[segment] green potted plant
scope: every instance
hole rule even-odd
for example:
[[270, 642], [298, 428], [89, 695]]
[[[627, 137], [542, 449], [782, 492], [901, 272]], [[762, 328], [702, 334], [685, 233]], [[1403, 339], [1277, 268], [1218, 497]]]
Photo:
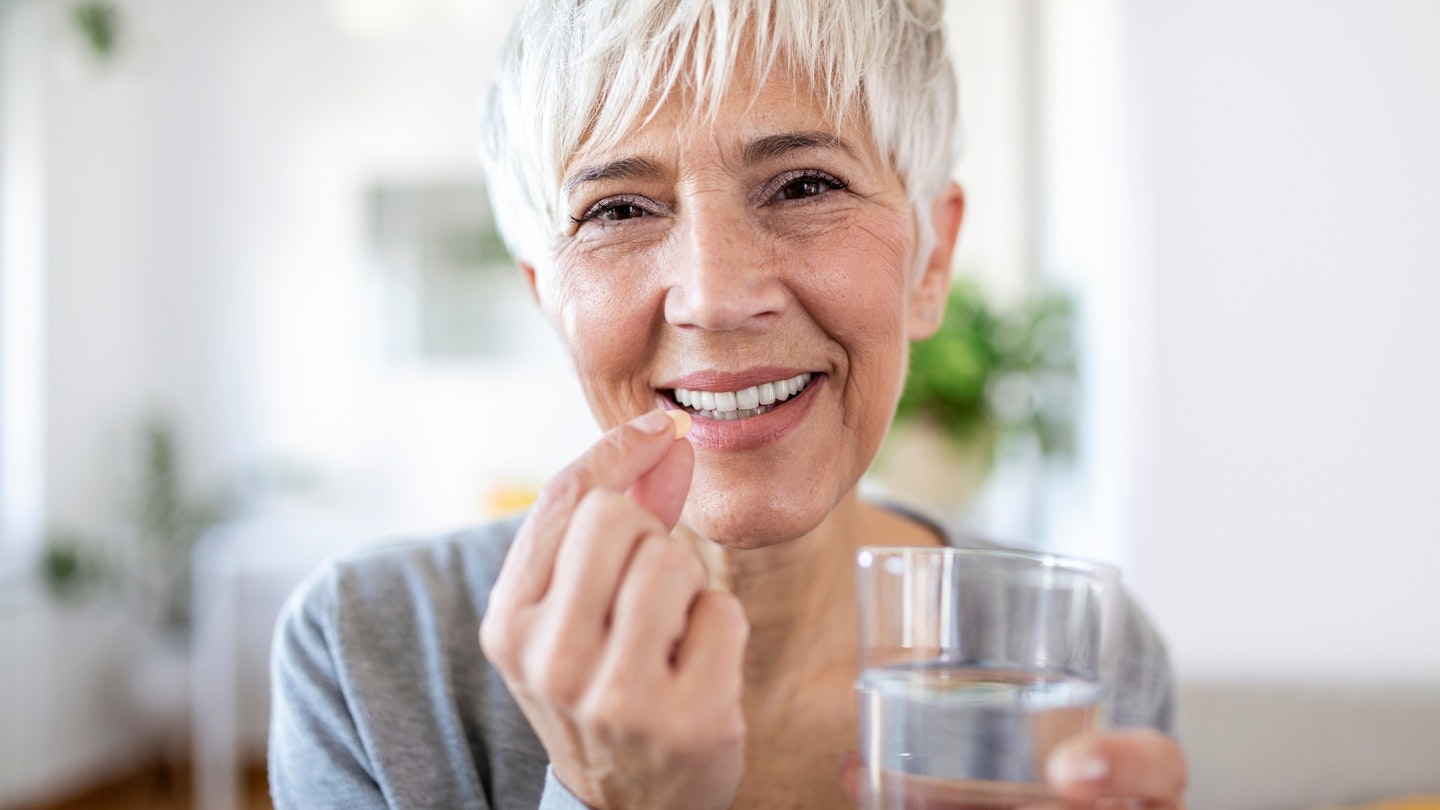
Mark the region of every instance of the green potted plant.
[[1075, 403], [1074, 307], [1068, 297], [1053, 291], [1038, 292], [1005, 309], [994, 308], [976, 284], [958, 280], [952, 287], [942, 323], [934, 336], [912, 346], [909, 373], [889, 436], [874, 468], [872, 479], [897, 498], [947, 515], [958, 511], [983, 484], [993, 468], [998, 453], [1023, 450], [1049, 461], [1065, 458], [1072, 452]]
[[110, 0], [84, 0], [70, 8], [70, 21], [96, 60], [103, 61], [112, 58], [121, 44], [124, 29], [122, 16], [119, 6]]
[[140, 429], [134, 490], [122, 500], [127, 519], [123, 539], [131, 542], [103, 542], [63, 528], [50, 534], [40, 560], [40, 577], [48, 592], [59, 601], [76, 602], [104, 594], [114, 598], [135, 613], [162, 638], [181, 645], [188, 641], [191, 615], [190, 568], [195, 545], [205, 530], [219, 522], [227, 512], [224, 499], [217, 495], [200, 496], [186, 490], [175, 428], [166, 418], [152, 417]]

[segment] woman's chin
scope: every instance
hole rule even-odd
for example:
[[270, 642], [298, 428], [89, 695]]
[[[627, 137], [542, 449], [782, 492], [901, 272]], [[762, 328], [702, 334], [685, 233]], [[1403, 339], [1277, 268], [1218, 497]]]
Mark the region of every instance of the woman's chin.
[[693, 498], [686, 505], [681, 521], [688, 530], [711, 542], [735, 550], [751, 550], [777, 546], [804, 536], [820, 525], [830, 513], [833, 503], [810, 506], [798, 504], [781, 505], [768, 498], [758, 498], [756, 503], [747, 503], [751, 499], [726, 497], [712, 504]]

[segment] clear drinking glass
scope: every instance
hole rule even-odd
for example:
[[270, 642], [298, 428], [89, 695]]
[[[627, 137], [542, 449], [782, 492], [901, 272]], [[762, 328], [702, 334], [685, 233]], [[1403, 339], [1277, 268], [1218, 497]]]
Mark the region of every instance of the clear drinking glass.
[[1043, 782], [1046, 755], [1060, 741], [1097, 728], [1114, 682], [1124, 602], [1117, 570], [1103, 565], [1053, 555], [1015, 551], [936, 548], [867, 547], [858, 554], [861, 673], [859, 683], [860, 752], [864, 768], [861, 803], [862, 810], [970, 810], [1010, 808], [1052, 797]]

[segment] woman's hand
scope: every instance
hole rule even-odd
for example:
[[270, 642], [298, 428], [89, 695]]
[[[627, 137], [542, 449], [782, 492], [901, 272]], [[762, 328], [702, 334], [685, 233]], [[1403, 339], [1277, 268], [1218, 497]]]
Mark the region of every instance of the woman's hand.
[[[1186, 767], [1183, 751], [1172, 738], [1152, 730], [1124, 730], [1083, 736], [1066, 741], [1051, 752], [1046, 766], [1048, 786], [1059, 799], [1019, 804], [1018, 810], [1183, 810]], [[1001, 805], [990, 799], [958, 798], [954, 791], [923, 782], [908, 790], [906, 810], [990, 810]], [[866, 775], [858, 755], [851, 753], [842, 764], [842, 779], [851, 797], [859, 800]], [[1002, 806], [1017, 806], [1014, 801]]]
[[656, 410], [615, 429], [560, 474], [543, 491], [515, 541], [492, 592], [480, 630], [481, 647], [502, 676], [548, 753], [556, 775], [578, 798], [594, 808], [725, 808], [735, 795], [742, 768], [745, 726], [741, 704], [742, 662], [748, 627], [741, 605], [731, 594], [707, 588], [707, 574], [695, 554], [668, 535], [680, 516], [693, 470], [693, 448], [677, 438], [677, 424], [689, 420]]
[[1173, 738], [1155, 731], [1138, 729], [1115, 731], [1084, 736], [1067, 741], [1052, 751], [1047, 763], [1047, 780], [1056, 793], [1071, 806], [1105, 808], [1144, 808], [1148, 810], [1183, 810], [1187, 768], [1182, 749]]

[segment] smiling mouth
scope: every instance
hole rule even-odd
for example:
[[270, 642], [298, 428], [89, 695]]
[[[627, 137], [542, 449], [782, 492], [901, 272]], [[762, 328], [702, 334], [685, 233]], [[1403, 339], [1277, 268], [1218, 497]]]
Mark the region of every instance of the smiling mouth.
[[813, 378], [813, 374], [808, 372], [786, 379], [728, 392], [701, 391], [680, 388], [672, 389], [668, 392], [671, 399], [684, 409], [698, 417], [721, 421], [739, 420], [762, 415], [805, 390]]

